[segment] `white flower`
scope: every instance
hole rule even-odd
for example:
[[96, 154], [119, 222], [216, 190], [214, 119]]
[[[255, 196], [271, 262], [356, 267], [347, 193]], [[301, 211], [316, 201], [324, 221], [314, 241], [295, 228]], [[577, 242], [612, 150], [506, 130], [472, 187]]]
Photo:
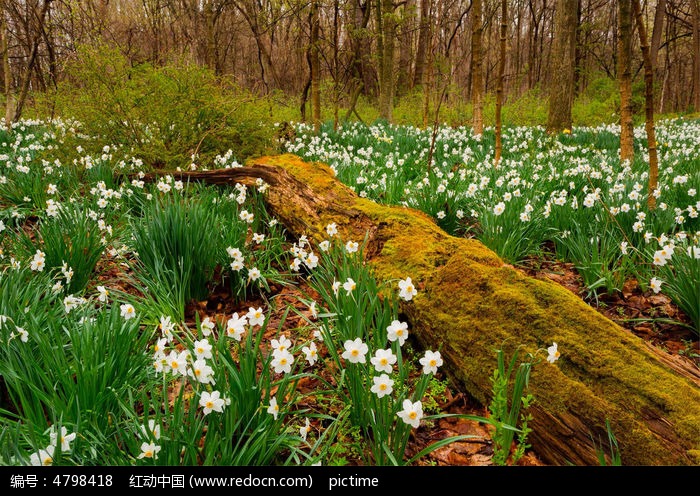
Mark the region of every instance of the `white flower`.
[[135, 308], [130, 304], [122, 304], [121, 306], [120, 304], [121, 316], [126, 320], [128, 320], [135, 317], [136, 315]]
[[304, 353], [306, 361], [313, 366], [315, 363], [318, 357], [316, 344], [314, 342], [310, 342], [309, 346], [304, 346], [301, 351]]
[[327, 225], [325, 229], [329, 237], [331, 237], [337, 234], [337, 226], [335, 223], [331, 223]]
[[434, 352], [429, 350], [427, 350], [424, 356], [419, 361], [423, 367], [423, 373], [426, 374], [432, 373], [433, 374], [437, 373], [437, 368], [443, 365], [443, 360], [439, 351]]
[[330, 242], [327, 240], [325, 240], [320, 243], [319, 244], [319, 248], [322, 250], [320, 251], [326, 252], [328, 251], [330, 247]]
[[29, 337], [29, 333], [24, 328], [17, 326], [16, 327], [16, 331], [20, 338], [21, 342], [25, 342], [24, 343], [28, 342]]
[[417, 296], [417, 291], [413, 285], [411, 277], [407, 277], [405, 280], [401, 280], [398, 284], [400, 290], [399, 295], [403, 300], [408, 301], [412, 299], [416, 294]]
[[661, 290], [661, 286], [663, 282], [663, 281], [655, 277], [651, 277], [653, 278], [649, 281], [649, 285], [655, 294], [658, 294]]
[[558, 350], [558, 346], [556, 342], [553, 342], [553, 344], [547, 348], [548, 355], [547, 360], [549, 363], [553, 363], [557, 360], [558, 360], [560, 356], [560, 352]]
[[203, 408], [203, 412], [206, 416], [213, 411], [219, 412], [223, 412], [223, 408], [225, 403], [224, 399], [220, 398], [220, 391], [214, 391], [211, 393], [205, 391], [201, 393], [199, 404]]
[[274, 370], [275, 373], [291, 373], [291, 366], [294, 362], [294, 358], [292, 354], [287, 351], [283, 351], [275, 354], [271, 362], [271, 366]]
[[249, 310], [246, 316], [248, 320], [249, 325], [254, 326], [254, 325], [263, 326], [265, 319], [265, 315], [263, 312], [261, 306], [256, 309], [252, 307], [249, 307]]
[[203, 359], [212, 358], [212, 346], [205, 337], [204, 339], [200, 340], [194, 340], [194, 353], [198, 359]]
[[37, 250], [35, 254], [31, 263], [30, 267], [32, 271], [43, 271], [45, 264], [45, 255], [43, 251]]
[[386, 374], [381, 374], [383, 375], [373, 377], [373, 384], [371, 388], [371, 392], [375, 393], [379, 398], [392, 393], [394, 381]]
[[338, 281], [335, 281], [335, 279], [332, 285], [332, 291], [337, 298], [339, 289], [341, 285], [342, 284]]
[[215, 323], [208, 317], [206, 317], [201, 323], [200, 325], [202, 333], [204, 336], [208, 336], [212, 333], [215, 328]]
[[397, 414], [405, 423], [410, 425], [414, 428], [418, 428], [423, 415], [422, 405], [420, 401], [413, 403], [408, 399], [403, 401], [403, 410], [397, 413]]
[[500, 216], [505, 210], [505, 204], [504, 202], [500, 202], [494, 206], [493, 212], [496, 216]]
[[365, 356], [368, 351], [368, 347], [359, 337], [354, 340], [346, 340], [344, 344], [345, 351], [342, 353], [342, 357], [346, 359], [352, 363], [366, 363], [366, 358]]
[[137, 458], [140, 459], [147, 458], [151, 459], [155, 459], [158, 457], [158, 453], [162, 448], [154, 443], [149, 443], [143, 442], [141, 446], [141, 452]]
[[261, 277], [261, 273], [259, 269], [255, 267], [254, 267], [248, 270], [248, 272], [249, 280], [254, 281], [260, 278]]
[[35, 466], [51, 466], [53, 463], [53, 458], [55, 447], [56, 446], [50, 445], [45, 449], [39, 450], [39, 451], [30, 455], [30, 465]]
[[174, 330], [175, 324], [171, 320], [169, 316], [160, 316], [159, 322], [158, 329], [160, 329], [163, 336], [167, 338], [168, 342], [172, 341], [173, 337], [172, 331]]
[[236, 341], [240, 341], [245, 331], [245, 327], [247, 324], [247, 317], [244, 315], [239, 318], [238, 313], [234, 313], [231, 319], [229, 319], [227, 323], [226, 332], [227, 336], [232, 338], [236, 340]]
[[57, 447], [60, 443], [61, 451], [66, 453], [71, 451], [70, 443], [75, 439], [76, 433], [67, 434], [67, 428], [62, 426], [60, 430], [60, 436], [56, 431], [53, 425], [50, 434], [50, 444]]
[[375, 356], [370, 359], [370, 361], [375, 368], [376, 372], [382, 372], [391, 373], [393, 364], [396, 364], [397, 358], [390, 349], [380, 349], [375, 351]]
[[346, 282], [344, 283], [343, 284], [343, 289], [345, 289], [347, 293], [349, 296], [356, 287], [356, 283], [352, 278], [348, 278]]
[[301, 439], [305, 441], [306, 441], [308, 433], [310, 432], [311, 428], [309, 419], [308, 416], [305, 420], [305, 422], [304, 426], [300, 427], [299, 431]]
[[149, 419], [148, 424], [141, 426], [141, 431], [144, 436], [148, 439], [152, 438], [158, 440], [161, 434], [161, 430], [160, 425], [156, 424], [155, 419]]
[[271, 344], [273, 351], [273, 355], [280, 353], [288, 352], [289, 349], [292, 345], [292, 343], [287, 336], [283, 334], [277, 339], [272, 339]]
[[227, 254], [233, 259], [237, 259], [244, 258], [240, 249], [229, 246], [229, 247], [226, 248]]
[[400, 346], [404, 346], [403, 345], [405, 341], [408, 336], [408, 324], [405, 322], [401, 322], [397, 320], [393, 320], [390, 326], [387, 327], [387, 336], [389, 340], [393, 342], [398, 340]]
[[275, 420], [278, 418], [279, 408], [278, 404], [275, 396], [270, 399], [270, 403], [267, 410], [267, 413], [272, 414]]
[[186, 351], [178, 353], [176, 350], [172, 350], [167, 357], [167, 362], [170, 372], [175, 375], [179, 374], [183, 376], [187, 376], [187, 358], [190, 354]]
[[349, 253], [353, 253], [357, 252], [359, 248], [359, 244], [356, 242], [352, 241], [348, 241], [345, 246], [347, 252]]
[[206, 384], [215, 384], [215, 381], [213, 377], [213, 369], [202, 359], [197, 359], [192, 365], [191, 369], [188, 370], [188, 375], [196, 380], [201, 383]]
[[259, 244], [263, 242], [265, 238], [265, 234], [254, 233], [252, 237], [254, 243]]
[[109, 291], [103, 286], [97, 286], [98, 296], [98, 301], [103, 302], [107, 302], [108, 297], [109, 295]]

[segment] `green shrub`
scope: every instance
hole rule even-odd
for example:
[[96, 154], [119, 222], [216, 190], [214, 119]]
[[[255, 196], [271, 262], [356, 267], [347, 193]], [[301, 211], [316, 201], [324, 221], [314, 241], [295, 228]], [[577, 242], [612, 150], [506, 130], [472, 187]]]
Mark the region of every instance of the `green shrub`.
[[82, 124], [84, 133], [97, 138], [95, 145], [121, 145], [148, 165], [158, 167], [189, 167], [193, 159], [198, 165], [211, 159], [223, 149], [232, 148], [240, 160], [264, 153], [272, 146], [273, 127], [269, 121], [268, 106], [258, 98], [237, 86], [230, 80], [217, 77], [209, 70], [184, 63], [174, 63], [160, 67], [144, 64], [132, 66], [118, 50], [101, 47], [82, 47], [66, 68], [66, 76], [54, 94], [48, 96], [45, 105], [52, 105], [58, 115], [77, 119]]

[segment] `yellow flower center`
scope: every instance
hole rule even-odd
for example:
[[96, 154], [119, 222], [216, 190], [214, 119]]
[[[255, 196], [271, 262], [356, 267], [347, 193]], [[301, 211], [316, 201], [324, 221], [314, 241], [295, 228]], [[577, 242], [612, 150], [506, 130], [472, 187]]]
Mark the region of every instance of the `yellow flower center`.
[[351, 352], [352, 356], [358, 356], [359, 354], [359, 350], [355, 349], [354, 348]]
[[207, 401], [206, 404], [206, 408], [210, 409], [214, 409], [213, 408], [214, 405], [212, 401]]
[[153, 452], [152, 450], [148, 450], [144, 452], [144, 457], [148, 458], [152, 458], [153, 456]]
[[379, 389], [383, 391], [387, 389], [387, 385], [385, 383], [381, 383], [379, 386]]
[[388, 361], [386, 358], [381, 358], [380, 360], [380, 364], [383, 366], [387, 365]]
[[435, 367], [436, 365], [436, 360], [433, 359], [429, 361], [429, 365], [432, 367]]
[[178, 368], [178, 363], [177, 361], [173, 361], [172, 363], [171, 361], [171, 368], [176, 369]]
[[201, 371], [200, 369], [196, 369], [195, 368], [194, 373], [196, 376], [200, 376], [201, 375]]
[[414, 411], [413, 411], [409, 413], [408, 416], [411, 419], [415, 419], [417, 417], [417, 413]]

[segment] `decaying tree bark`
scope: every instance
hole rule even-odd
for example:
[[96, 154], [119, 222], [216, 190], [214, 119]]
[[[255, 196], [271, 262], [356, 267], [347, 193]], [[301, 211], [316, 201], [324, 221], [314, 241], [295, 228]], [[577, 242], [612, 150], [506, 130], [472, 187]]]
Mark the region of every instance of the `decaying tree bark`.
[[319, 242], [325, 238], [324, 226], [335, 221], [344, 239], [362, 240], [368, 233], [366, 258], [380, 280], [392, 282], [411, 276], [420, 294], [401, 305], [402, 319], [409, 322], [411, 332], [420, 346], [442, 350], [446, 371], [459, 388], [486, 405], [492, 396], [490, 378], [496, 364], [495, 350], [502, 348], [510, 357], [516, 348], [534, 353], [557, 341], [562, 356], [554, 365], [545, 361], [535, 366], [530, 379], [530, 391], [535, 397], [529, 440], [540, 459], [552, 465], [599, 465], [596, 450], [607, 437], [605, 422], [609, 418], [625, 465], [700, 465], [700, 374], [649, 348], [644, 341], [623, 329], [581, 301], [576, 295], [552, 282], [536, 280], [510, 266], [476, 240], [448, 236], [425, 214], [408, 208], [383, 206], [360, 197], [336, 180], [327, 166], [305, 162], [292, 154], [253, 160], [246, 167], [208, 172], [182, 172], [181, 176], [216, 184], [253, 184], [258, 176], [270, 185], [266, 199], [268, 210], [295, 236], [305, 235]]

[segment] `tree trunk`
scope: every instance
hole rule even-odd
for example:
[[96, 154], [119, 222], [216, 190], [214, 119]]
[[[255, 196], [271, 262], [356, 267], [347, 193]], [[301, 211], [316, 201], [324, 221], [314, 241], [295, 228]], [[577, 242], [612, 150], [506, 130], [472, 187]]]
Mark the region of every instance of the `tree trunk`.
[[399, 65], [397, 79], [397, 91], [401, 94], [405, 93], [412, 86], [411, 67], [412, 63], [413, 39], [416, 22], [416, 0], [406, 0], [403, 10], [403, 14], [400, 27]]
[[504, 96], [504, 78], [505, 68], [506, 46], [507, 22], [507, 0], [501, 0], [501, 13], [499, 53], [499, 64], [497, 84], [496, 97], [495, 135], [495, 149], [494, 166], [498, 167], [502, 152], [502, 108]]
[[574, 88], [576, 41], [576, 36], [578, 17], [578, 0], [558, 0], [556, 7], [552, 63], [550, 73], [551, 80], [550, 85], [547, 129], [548, 133], [558, 133], [565, 129], [572, 129], [572, 109], [574, 93]]
[[483, 134], [483, 94], [484, 90], [483, 73], [482, 43], [483, 25], [483, 5], [482, 0], [473, 0], [472, 7], [473, 11], [471, 49], [472, 85], [471, 100], [473, 108], [473, 131], [475, 135], [479, 136]]
[[631, 0], [618, 0], [618, 63], [617, 74], [620, 90], [620, 161], [633, 161], [634, 157], [633, 115], [632, 102], [631, 65], [632, 43], [632, 15]]
[[424, 76], [426, 65], [428, 48], [430, 44], [430, 4], [431, 0], [420, 0], [420, 18], [418, 44], [415, 61], [415, 68], [413, 82], [413, 86], [424, 85]]
[[5, 15], [5, 2], [2, 0], [0, 3], [0, 50], [2, 54], [3, 77], [5, 102], [5, 126], [8, 131], [11, 130], [13, 117], [15, 112], [14, 101], [12, 93], [12, 76], [9, 61], [9, 46], [8, 39], [9, 33], [7, 27], [7, 23]]
[[693, 60], [692, 66], [693, 74], [692, 78], [693, 84], [692, 103], [694, 111], [696, 112], [700, 111], [700, 0], [691, 0], [692, 16], [693, 44], [692, 53], [693, 53], [692, 62]]
[[320, 67], [319, 44], [319, 8], [318, 1], [314, 0], [311, 5], [311, 16], [310, 14], [311, 26], [310, 53], [311, 57], [311, 95], [312, 119], [315, 133], [320, 134], [321, 119], [320, 96]]
[[[369, 240], [364, 253], [378, 280], [396, 285], [396, 281], [410, 276], [419, 292], [411, 301], [401, 302], [400, 311], [419, 347], [441, 350], [447, 374], [460, 389], [486, 406], [492, 397], [491, 377], [496, 363], [494, 350], [503, 348], [508, 357], [518, 347], [522, 355], [536, 352], [557, 341], [562, 356], [554, 365], [544, 361], [533, 369], [528, 388], [534, 397], [528, 441], [539, 458], [551, 465], [599, 465], [596, 450], [607, 435], [605, 423], [609, 418], [624, 465], [697, 465], [700, 461], [700, 372], [694, 367], [683, 368], [680, 357], [657, 351], [589, 306], [577, 296], [553, 282], [531, 278], [501, 260], [477, 240], [448, 236], [427, 215], [409, 208], [385, 206], [360, 197], [335, 179], [330, 168], [322, 164], [305, 162], [293, 155], [257, 158], [241, 168], [203, 172], [176, 172], [176, 176], [216, 184], [254, 184], [258, 176], [271, 185], [265, 198], [268, 210], [295, 236], [304, 234], [317, 243], [326, 238], [324, 226], [335, 221], [344, 240]], [[144, 179], [153, 181], [158, 175], [150, 174]]]
[[645, 91], [645, 126], [648, 144], [649, 162], [649, 175], [647, 205], [651, 211], [656, 208], [656, 198], [655, 193], [658, 186], [658, 160], [654, 116], [654, 71], [650, 54], [650, 50], [640, 4], [639, 0], [632, 0], [634, 14], [639, 35], [644, 67]]
[[32, 48], [26, 70], [21, 83], [21, 88], [16, 107], [12, 121], [17, 122], [21, 117], [22, 111], [28, 95], [32, 72], [34, 68], [37, 59], [39, 43], [41, 38], [45, 20], [48, 11], [52, 0], [45, 0], [38, 18], [35, 36], [32, 42]]
[[396, 26], [393, 11], [393, 0], [380, 0], [381, 11], [378, 13], [381, 19], [381, 28], [380, 32], [381, 46], [381, 55], [379, 87], [379, 111], [380, 117], [392, 123], [393, 119], [394, 77], [394, 57]]

